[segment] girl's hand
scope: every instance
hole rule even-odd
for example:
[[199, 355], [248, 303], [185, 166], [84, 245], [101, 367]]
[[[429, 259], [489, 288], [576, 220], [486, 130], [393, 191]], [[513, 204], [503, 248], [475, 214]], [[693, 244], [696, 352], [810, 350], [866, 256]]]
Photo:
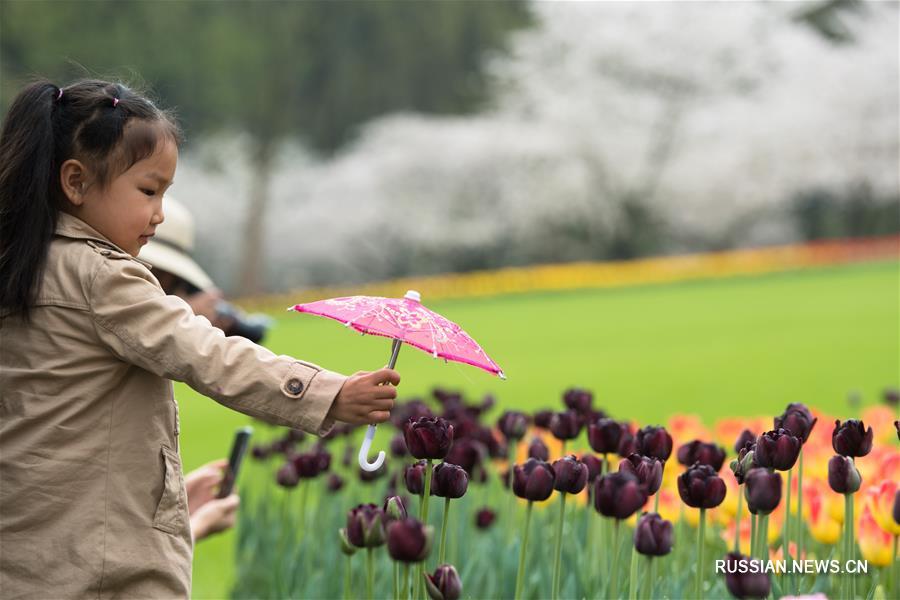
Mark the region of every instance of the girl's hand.
[[196, 511], [190, 518], [191, 529], [195, 542], [211, 535], [233, 527], [236, 519], [236, 513], [240, 500], [239, 495], [233, 494], [221, 499], [213, 499], [209, 501]]
[[221, 459], [206, 464], [185, 475], [185, 486], [187, 495], [189, 514], [193, 515], [200, 507], [213, 500], [224, 477], [224, 470], [228, 464], [227, 459]]
[[384, 368], [374, 372], [358, 372], [348, 378], [335, 399], [328, 414], [330, 418], [352, 424], [363, 424], [380, 423], [388, 420], [397, 394], [395, 386], [400, 383], [400, 375], [393, 369]]

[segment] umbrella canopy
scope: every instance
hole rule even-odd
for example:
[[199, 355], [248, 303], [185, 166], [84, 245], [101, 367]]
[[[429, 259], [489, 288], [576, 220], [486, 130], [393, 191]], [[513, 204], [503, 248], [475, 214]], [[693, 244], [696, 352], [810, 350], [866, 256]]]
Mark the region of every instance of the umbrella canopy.
[[505, 379], [502, 370], [460, 326], [423, 306], [418, 292], [410, 290], [404, 298], [391, 298], [368, 296], [355, 296], [329, 299], [293, 306], [290, 310], [327, 317], [338, 321], [362, 333], [382, 336], [395, 339], [429, 353], [434, 357], [475, 366]]
[[[434, 357], [475, 366], [505, 379], [502, 370], [460, 326], [423, 306], [419, 292], [411, 290], [401, 299], [369, 296], [355, 296], [330, 299], [296, 305], [288, 309], [303, 313], [315, 314], [336, 320], [362, 333], [387, 337], [393, 340], [389, 368], [394, 368], [401, 344], [405, 343], [429, 353]], [[358, 455], [360, 467], [368, 471], [375, 471], [384, 463], [385, 453], [381, 451], [375, 461], [369, 463], [367, 455], [375, 435], [375, 425], [369, 425]]]

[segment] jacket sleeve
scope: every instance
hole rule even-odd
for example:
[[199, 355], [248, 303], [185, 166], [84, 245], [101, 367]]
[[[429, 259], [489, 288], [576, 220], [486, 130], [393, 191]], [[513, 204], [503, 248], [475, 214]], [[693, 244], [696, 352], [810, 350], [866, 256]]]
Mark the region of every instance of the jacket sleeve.
[[241, 337], [227, 337], [204, 317], [195, 316], [187, 303], [175, 296], [166, 295], [147, 268], [134, 260], [110, 258], [103, 261], [90, 284], [89, 297], [95, 328], [102, 342], [121, 360], [138, 366], [162, 377], [183, 382], [205, 395], [232, 409], [274, 424], [300, 429], [320, 435], [327, 433], [335, 423], [326, 415], [347, 377], [310, 363], [278, 355]]

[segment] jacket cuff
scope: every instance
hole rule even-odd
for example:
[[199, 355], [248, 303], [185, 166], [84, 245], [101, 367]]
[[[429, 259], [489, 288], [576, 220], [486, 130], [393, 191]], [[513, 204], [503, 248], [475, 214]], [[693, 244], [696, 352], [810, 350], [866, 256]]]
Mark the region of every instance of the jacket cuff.
[[290, 367], [282, 382], [281, 391], [292, 400], [290, 420], [299, 424], [300, 428], [320, 436], [326, 435], [334, 425], [334, 419], [326, 417], [335, 399], [348, 377], [301, 361], [296, 361]]

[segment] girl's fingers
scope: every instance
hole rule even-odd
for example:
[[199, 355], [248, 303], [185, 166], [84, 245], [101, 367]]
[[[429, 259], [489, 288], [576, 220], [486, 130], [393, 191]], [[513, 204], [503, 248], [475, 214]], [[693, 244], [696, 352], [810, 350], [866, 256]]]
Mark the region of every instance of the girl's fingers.
[[384, 368], [374, 372], [367, 376], [370, 380], [370, 381], [376, 385], [381, 385], [387, 383], [395, 386], [400, 383], [400, 376], [398, 372], [392, 369]]
[[389, 399], [391, 400], [396, 399], [397, 395], [397, 389], [391, 386], [377, 386], [372, 392], [374, 399], [379, 400]]
[[368, 417], [368, 421], [372, 423], [382, 423], [388, 421], [390, 417], [390, 411], [381, 411], [377, 410], [369, 413]]

